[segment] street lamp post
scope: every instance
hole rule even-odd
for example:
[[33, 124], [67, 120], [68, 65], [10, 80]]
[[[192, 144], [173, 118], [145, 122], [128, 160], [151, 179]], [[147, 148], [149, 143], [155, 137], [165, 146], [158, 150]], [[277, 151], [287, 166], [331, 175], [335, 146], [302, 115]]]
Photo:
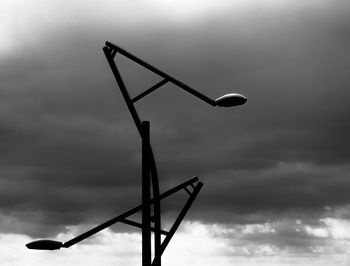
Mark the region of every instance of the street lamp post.
[[[149, 122], [145, 121], [141, 123], [141, 121], [134, 106], [134, 103], [169, 82], [195, 96], [201, 100], [213, 106], [222, 106], [226, 107], [244, 104], [247, 99], [242, 95], [230, 93], [214, 100], [201, 93], [175, 78], [144, 61], [121, 48], [107, 41], [103, 50], [120, 89], [142, 139], [143, 156], [142, 165], [142, 201], [144, 207], [142, 211], [142, 255], [143, 253], [142, 266], [150, 266], [151, 248], [150, 219], [150, 209], [148, 204], [144, 204], [150, 199], [150, 179], [149, 175], [151, 172], [153, 192], [155, 201], [154, 206], [154, 224], [155, 230], [154, 237], [154, 266], [161, 266], [161, 240], [159, 232], [161, 225], [161, 219], [159, 193], [159, 187], [155, 161], [149, 140]], [[114, 59], [117, 53], [119, 53], [163, 78], [163, 79], [131, 100]]]
[[[97, 226], [86, 232], [64, 243], [58, 241], [48, 240], [39, 240], [26, 244], [29, 249], [44, 249], [49, 250], [58, 249], [63, 247], [67, 248], [112, 225], [117, 222], [125, 223], [142, 229], [142, 266], [161, 266], [161, 257], [164, 251], [199, 192], [203, 184], [195, 177], [161, 194], [160, 193], [158, 177], [156, 165], [150, 142], [150, 121], [141, 121], [135, 107], [134, 103], [161, 87], [167, 83], [171, 83], [191, 94], [201, 100], [212, 106], [229, 107], [243, 104], [248, 100], [243, 96], [236, 93], [227, 94], [214, 100], [210, 98], [175, 78], [110, 42], [107, 42], [103, 50], [110, 67], [133, 119], [142, 141], [142, 204], [102, 224]], [[124, 83], [118, 68], [115, 62], [115, 57], [117, 53], [122, 55], [156, 74], [162, 78], [159, 82], [135, 97], [131, 98]], [[161, 229], [161, 200], [177, 192], [183, 189], [190, 195], [188, 199], [169, 231], [165, 231]], [[126, 219], [131, 215], [139, 211], [142, 211], [142, 224]], [[154, 232], [154, 257], [152, 263], [151, 233]], [[161, 238], [162, 234], [166, 236], [162, 242]], [[153, 197], [151, 199], [151, 190]]]

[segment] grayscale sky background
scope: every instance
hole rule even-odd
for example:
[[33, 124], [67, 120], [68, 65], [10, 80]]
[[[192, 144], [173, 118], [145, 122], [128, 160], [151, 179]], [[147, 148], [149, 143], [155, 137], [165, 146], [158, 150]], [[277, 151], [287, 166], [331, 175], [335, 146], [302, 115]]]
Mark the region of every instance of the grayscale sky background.
[[[2, 265], [48, 265], [63, 265], [61, 253], [37, 253], [25, 250], [24, 244], [36, 238], [59, 238], [63, 241], [140, 203], [141, 145], [138, 134], [102, 51], [105, 41], [109, 40], [174, 76], [212, 98], [231, 92], [241, 93], [249, 99], [246, 105], [234, 108], [214, 108], [169, 84], [136, 104], [142, 119], [151, 121], [151, 140], [158, 165], [161, 189], [165, 190], [197, 174], [205, 185], [192, 208], [172, 248], [186, 249], [187, 253], [179, 253], [183, 265], [219, 265], [347, 265], [350, 261], [350, 104], [350, 2], [345, 0], [187, 1], [125, 1], [39, 1], [5, 1], [0, 2], [0, 233], [0, 261]], [[116, 261], [130, 265], [139, 265], [139, 232], [124, 226], [115, 225], [112, 229], [66, 253], [65, 265], [74, 265], [78, 254], [86, 259], [85, 265], [101, 260], [101, 265], [114, 265]], [[135, 95], [158, 81], [157, 77], [122, 57], [116, 58], [131, 94]], [[183, 201], [176, 199], [164, 205], [165, 224], [169, 223]], [[191, 250], [200, 242], [212, 245], [208, 256], [207, 248]], [[176, 254], [169, 251], [166, 265], [173, 265]], [[119, 244], [124, 245], [123, 251], [111, 248]], [[12, 248], [18, 248], [20, 253], [10, 255]]]

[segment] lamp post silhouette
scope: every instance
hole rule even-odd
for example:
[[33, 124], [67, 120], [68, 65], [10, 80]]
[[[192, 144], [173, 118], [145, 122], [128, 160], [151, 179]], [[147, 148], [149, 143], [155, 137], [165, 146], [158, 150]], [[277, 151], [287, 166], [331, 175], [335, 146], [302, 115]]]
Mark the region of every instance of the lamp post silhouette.
[[[120, 90], [133, 119], [142, 141], [142, 203], [130, 210], [102, 224], [97, 226], [86, 232], [64, 243], [52, 240], [37, 240], [25, 245], [30, 249], [53, 250], [63, 248], [67, 248], [118, 222], [128, 224], [142, 229], [142, 266], [161, 266], [161, 257], [166, 248], [203, 185], [203, 183], [198, 181], [198, 177], [195, 177], [161, 194], [160, 193], [157, 169], [150, 141], [150, 121], [141, 121], [134, 105], [134, 103], [161, 87], [167, 83], [171, 83], [184, 90], [203, 101], [213, 106], [228, 107], [240, 105], [244, 104], [248, 100], [243, 96], [236, 93], [227, 94], [214, 100], [201, 93], [189, 86], [137, 57], [118, 46], [107, 41], [103, 49], [105, 55]], [[135, 97], [131, 98], [124, 83], [115, 61], [115, 57], [117, 52], [161, 77], [163, 79]], [[169, 231], [162, 230], [161, 225], [161, 200], [183, 189], [188, 193], [189, 197]], [[140, 211], [142, 212], [142, 220], [141, 224], [126, 218]], [[154, 234], [154, 257], [152, 263], [152, 248], [151, 243], [152, 231]], [[162, 242], [161, 238], [162, 234], [166, 236]]]

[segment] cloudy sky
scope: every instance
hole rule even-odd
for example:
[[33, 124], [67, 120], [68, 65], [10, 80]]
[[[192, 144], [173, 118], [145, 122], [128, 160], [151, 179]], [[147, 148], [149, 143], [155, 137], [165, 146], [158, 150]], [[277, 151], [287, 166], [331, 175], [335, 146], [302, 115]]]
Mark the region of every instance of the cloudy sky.
[[[225, 0], [213, 1], [133, 0], [71, 1], [61, 0], [1, 0], [0, 9], [0, 265], [141, 265], [141, 236], [138, 230], [117, 224], [92, 238], [65, 250], [47, 252], [27, 250], [24, 244], [38, 238], [51, 238], [64, 241], [140, 203], [141, 145], [138, 134], [102, 51], [105, 40], [111, 41], [178, 78], [212, 98], [231, 92], [243, 93], [248, 99], [247, 105], [228, 109], [214, 108], [169, 84], [136, 105], [142, 119], [151, 121], [151, 139], [159, 170], [161, 190], [165, 190], [197, 174], [205, 186], [163, 256], [164, 265], [202, 265], [279, 266], [350, 265], [350, 104], [350, 2], [346, 0]], [[122, 57], [116, 58], [131, 95], [136, 95], [157, 81], [157, 77]], [[164, 203], [164, 225], [168, 226], [185, 198], [175, 198]]]

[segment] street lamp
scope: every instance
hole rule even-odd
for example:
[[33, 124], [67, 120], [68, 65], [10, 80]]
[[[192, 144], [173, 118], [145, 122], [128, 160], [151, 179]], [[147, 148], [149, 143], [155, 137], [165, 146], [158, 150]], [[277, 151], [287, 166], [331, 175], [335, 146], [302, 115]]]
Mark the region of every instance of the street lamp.
[[62, 246], [63, 248], [63, 243], [58, 241], [50, 240], [38, 240], [31, 242], [27, 244], [26, 243], [27, 248], [31, 249], [46, 250], [56, 250], [61, 248]]
[[222, 107], [230, 107], [244, 104], [247, 100], [247, 98], [240, 94], [236, 93], [230, 93], [220, 97], [215, 100], [216, 105]]
[[[150, 125], [149, 121], [141, 121], [134, 105], [137, 101], [161, 87], [167, 83], [171, 83], [191, 94], [201, 100], [213, 106], [228, 107], [240, 105], [244, 104], [247, 100], [244, 96], [236, 93], [227, 94], [214, 100], [196, 90], [168, 74], [162, 71], [116, 45], [107, 41], [103, 50], [128, 108], [134, 121], [142, 141], [142, 203], [134, 208], [64, 243], [52, 240], [39, 240], [31, 242], [26, 245], [29, 249], [54, 250], [54, 249], [67, 248], [116, 223], [120, 222], [134, 226], [142, 229], [142, 266], [161, 266], [161, 257], [164, 251], [199, 192], [204, 183], [198, 181], [198, 177], [193, 178], [161, 194], [160, 194], [157, 170], [155, 161], [150, 141]], [[115, 61], [115, 57], [117, 53], [122, 55], [156, 74], [162, 78], [158, 83], [133, 98], [130, 97]], [[169, 231], [161, 230], [161, 208], [160, 204], [161, 200], [181, 190], [185, 190], [189, 195], [189, 197]], [[142, 224], [126, 219], [133, 214], [140, 211], [142, 212]], [[154, 254], [153, 263], [151, 256], [152, 252], [151, 247], [151, 232], [154, 232]], [[162, 233], [166, 237], [161, 241]], [[151, 187], [153, 194], [153, 198], [151, 198]]]

